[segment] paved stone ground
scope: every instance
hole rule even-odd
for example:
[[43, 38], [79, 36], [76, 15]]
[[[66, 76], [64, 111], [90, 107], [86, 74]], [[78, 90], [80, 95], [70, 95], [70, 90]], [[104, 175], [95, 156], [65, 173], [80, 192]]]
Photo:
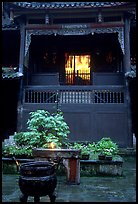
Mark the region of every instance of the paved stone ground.
[[[136, 157], [134, 156], [126, 156], [128, 157], [124, 157], [123, 172], [123, 176], [119, 177], [81, 177], [81, 181], [80, 185], [67, 185], [66, 182], [66, 177], [64, 176], [57, 176], [58, 182], [56, 190], [55, 189], [56, 195], [56, 202], [136, 202]], [[18, 179], [19, 175], [6, 174], [2, 174], [2, 202], [19, 202], [19, 197], [21, 194], [18, 184]], [[41, 202], [50, 202], [49, 198], [50, 197], [46, 196], [45, 197], [41, 197]], [[33, 198], [29, 196], [28, 202], [33, 202]]]

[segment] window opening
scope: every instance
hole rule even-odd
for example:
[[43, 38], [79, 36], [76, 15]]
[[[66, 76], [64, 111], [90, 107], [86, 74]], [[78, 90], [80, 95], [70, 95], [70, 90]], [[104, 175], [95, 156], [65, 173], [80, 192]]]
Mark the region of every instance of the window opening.
[[90, 83], [90, 55], [72, 55], [74, 54], [69, 55], [68, 53], [65, 53], [65, 70], [66, 80], [66, 84], [73, 85], [89, 85]]

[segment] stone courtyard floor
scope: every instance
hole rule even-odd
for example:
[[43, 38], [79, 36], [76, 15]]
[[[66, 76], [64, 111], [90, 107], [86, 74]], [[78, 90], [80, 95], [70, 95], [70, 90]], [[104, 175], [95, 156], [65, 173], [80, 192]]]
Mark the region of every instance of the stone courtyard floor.
[[[117, 177], [100, 177], [96, 176], [88, 177], [81, 177], [80, 182], [82, 182], [78, 185], [67, 185], [66, 182], [66, 177], [64, 176], [57, 176], [58, 183], [55, 191], [56, 195], [56, 202], [136, 202], [136, 157], [134, 156], [127, 156], [129, 157], [124, 157], [123, 170], [123, 176]], [[2, 202], [20, 202], [19, 199], [21, 192], [18, 185], [18, 179], [19, 175], [17, 174], [2, 174]], [[46, 196], [45, 197], [41, 197], [40, 202], [50, 202], [49, 198], [50, 197]], [[33, 197], [29, 197], [27, 202], [33, 202]]]

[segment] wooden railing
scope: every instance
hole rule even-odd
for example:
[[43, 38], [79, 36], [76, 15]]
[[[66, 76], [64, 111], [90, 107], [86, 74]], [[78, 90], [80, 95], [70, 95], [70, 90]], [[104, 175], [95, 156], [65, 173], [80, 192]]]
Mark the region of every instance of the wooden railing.
[[81, 72], [73, 73], [68, 71], [68, 73], [66, 70], [66, 85], [90, 85], [90, 73]]
[[23, 102], [26, 103], [56, 103], [57, 101], [60, 103], [71, 103], [76, 104], [80, 103], [87, 104], [99, 104], [104, 103], [108, 104], [113, 103], [119, 104], [125, 102], [125, 91], [124, 86], [110, 86], [106, 85], [108, 86], [26, 86], [24, 89], [24, 93]]

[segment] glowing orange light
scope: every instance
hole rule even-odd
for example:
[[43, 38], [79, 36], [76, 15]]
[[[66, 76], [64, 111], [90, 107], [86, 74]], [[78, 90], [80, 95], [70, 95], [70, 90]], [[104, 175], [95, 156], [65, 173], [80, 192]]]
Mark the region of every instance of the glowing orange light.
[[17, 160], [15, 161], [17, 166], [19, 166], [19, 162]]
[[[75, 75], [77, 74], [84, 80], [90, 80], [90, 55], [68, 55], [70, 56], [66, 57], [65, 69], [67, 74], [71, 74], [70, 75], [74, 73]], [[67, 53], [66, 54], [67, 56]]]
[[54, 149], [56, 146], [57, 145], [53, 142], [51, 142], [49, 146], [50, 146], [50, 148]]

